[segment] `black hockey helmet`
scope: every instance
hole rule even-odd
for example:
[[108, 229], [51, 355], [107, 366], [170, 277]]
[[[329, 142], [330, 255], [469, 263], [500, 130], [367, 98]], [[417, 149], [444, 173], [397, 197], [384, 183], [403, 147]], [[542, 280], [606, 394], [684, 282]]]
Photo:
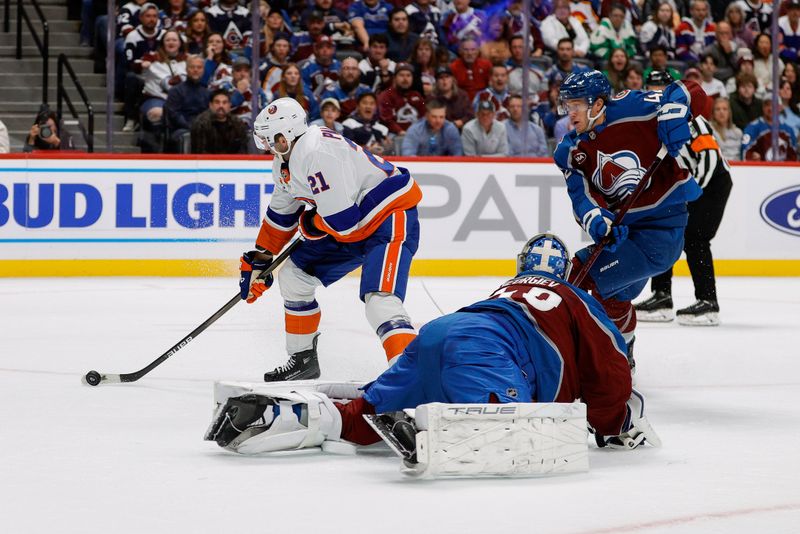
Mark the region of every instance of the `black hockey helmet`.
[[654, 86], [658, 86], [665, 87], [674, 81], [674, 80], [670, 73], [666, 70], [652, 70], [648, 75], [645, 82], [645, 87], [649, 89], [649, 87]]

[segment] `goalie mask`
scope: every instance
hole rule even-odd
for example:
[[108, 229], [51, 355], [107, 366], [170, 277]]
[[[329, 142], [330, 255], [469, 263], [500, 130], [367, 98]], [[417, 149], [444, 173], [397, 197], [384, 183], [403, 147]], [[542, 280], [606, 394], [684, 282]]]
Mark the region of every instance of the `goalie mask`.
[[570, 259], [571, 257], [567, 247], [561, 239], [550, 233], [542, 233], [534, 236], [527, 242], [517, 257], [517, 275], [524, 272], [535, 271], [548, 273], [558, 278], [566, 280], [570, 273], [572, 265]]
[[[276, 100], [263, 109], [258, 115], [253, 125], [253, 135], [256, 146], [261, 150], [270, 150], [273, 154], [283, 156], [291, 149], [293, 141], [308, 131], [307, 114], [303, 107], [294, 98], [284, 97]], [[275, 143], [277, 135], [282, 135], [288, 144], [289, 149], [282, 152], [277, 150]]]

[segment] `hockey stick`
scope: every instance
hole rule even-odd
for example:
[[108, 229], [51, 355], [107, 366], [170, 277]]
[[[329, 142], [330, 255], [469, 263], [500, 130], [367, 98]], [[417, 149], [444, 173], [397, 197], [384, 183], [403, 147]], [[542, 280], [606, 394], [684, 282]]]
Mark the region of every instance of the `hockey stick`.
[[[137, 381], [183, 348], [242, 300], [238, 292], [233, 298], [206, 320], [155, 360], [145, 367], [135, 372], [122, 374], [102, 374], [92, 370], [82, 377], [82, 382], [91, 386], [96, 386], [102, 383], [121, 383]], [[285, 261], [289, 256], [299, 245], [301, 241], [296, 238], [281, 254], [277, 256], [269, 266], [259, 275], [258, 279], [263, 279]]]
[[[620, 208], [615, 217], [612, 226], [618, 226], [627, 213], [644, 191], [651, 177], [657, 170], [667, 155], [667, 151], [666, 146], [662, 145], [654, 160], [645, 172], [634, 190], [632, 191], [624, 205]], [[588, 274], [590, 269], [606, 246], [611, 242], [611, 238], [606, 235], [593, 249], [591, 253], [571, 283], [578, 287]]]

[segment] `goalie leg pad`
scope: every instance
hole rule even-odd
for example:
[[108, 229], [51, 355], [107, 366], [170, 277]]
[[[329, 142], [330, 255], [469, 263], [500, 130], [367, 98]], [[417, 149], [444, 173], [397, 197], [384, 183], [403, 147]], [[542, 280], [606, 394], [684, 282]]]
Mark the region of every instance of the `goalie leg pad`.
[[425, 478], [505, 476], [536, 476], [588, 471], [588, 459], [586, 405], [578, 403], [443, 404], [432, 403], [419, 406], [415, 411], [416, 443], [415, 457], [408, 454], [400, 435], [393, 431], [394, 442], [379, 431], [390, 446], [403, 457], [405, 465], [404, 473]]

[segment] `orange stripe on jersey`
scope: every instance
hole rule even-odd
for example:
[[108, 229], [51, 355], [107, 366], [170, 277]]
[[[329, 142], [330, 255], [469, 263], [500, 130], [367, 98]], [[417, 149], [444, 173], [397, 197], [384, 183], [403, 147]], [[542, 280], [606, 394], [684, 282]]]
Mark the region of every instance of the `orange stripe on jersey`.
[[266, 221], [262, 221], [261, 227], [256, 240], [256, 245], [273, 254], [274, 255], [280, 252], [293, 236], [296, 232], [296, 228], [290, 231], [285, 231], [279, 230], [270, 225]]
[[416, 336], [416, 334], [410, 333], [398, 333], [387, 338], [382, 342], [388, 361], [401, 354], [406, 347]]
[[321, 311], [311, 315], [293, 315], [287, 312], [285, 314], [285, 325], [286, 333], [299, 335], [315, 333], [318, 329], [321, 317]]
[[393, 214], [392, 235], [391, 241], [387, 244], [382, 270], [380, 288], [381, 292], [393, 293], [395, 288], [395, 284], [403, 242], [405, 241], [406, 235], [405, 229], [406, 221], [406, 213], [404, 211]]
[[321, 216], [317, 214], [314, 219], [315, 225], [319, 228], [332, 235], [337, 241], [342, 242], [350, 243], [364, 240], [374, 233], [383, 222], [395, 212], [402, 211], [415, 207], [422, 200], [422, 193], [417, 183], [413, 182], [411, 187], [407, 192], [400, 196], [384, 208], [365, 225], [349, 234], [343, 235], [337, 232], [327, 224]]
[[719, 150], [719, 147], [716, 141], [712, 135], [704, 134], [706, 135], [701, 135], [693, 141], [690, 145], [693, 151], [698, 153], [704, 150]]

